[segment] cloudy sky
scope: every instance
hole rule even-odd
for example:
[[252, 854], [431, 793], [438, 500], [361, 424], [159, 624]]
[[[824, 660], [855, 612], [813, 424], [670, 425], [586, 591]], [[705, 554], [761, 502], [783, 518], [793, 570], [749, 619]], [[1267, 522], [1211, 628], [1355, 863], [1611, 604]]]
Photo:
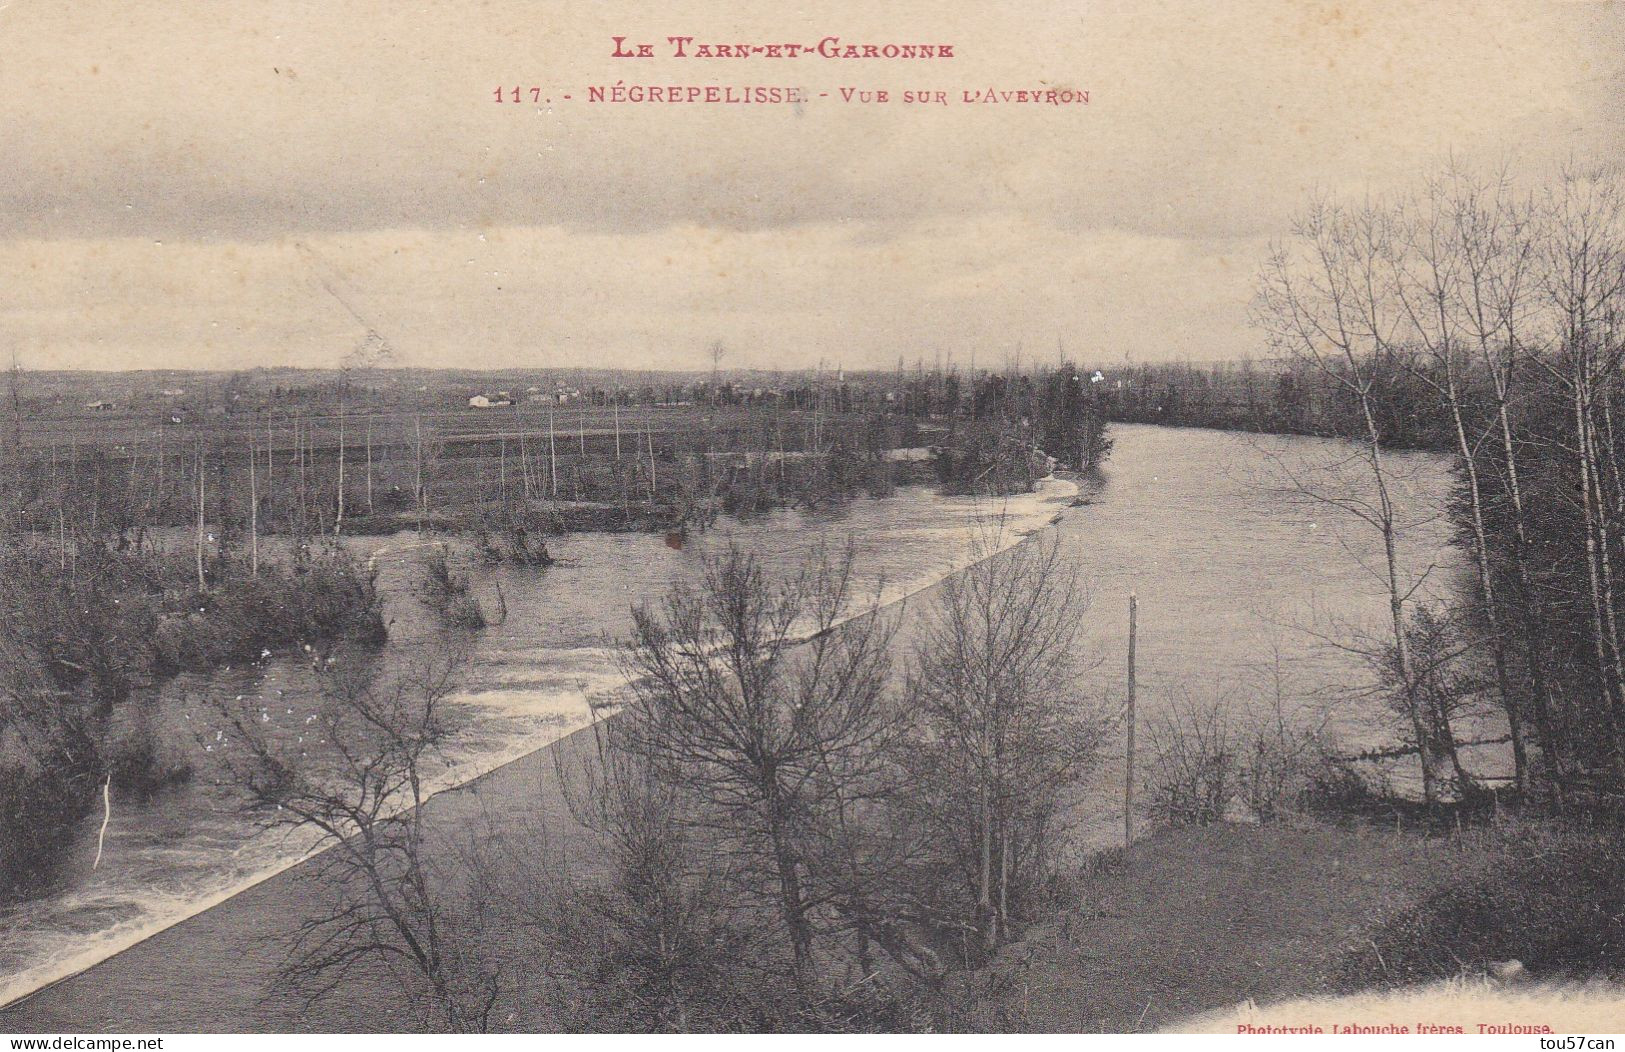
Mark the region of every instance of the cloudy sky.
[[[1236, 357], [1259, 350], [1245, 307], [1260, 257], [1310, 191], [1359, 194], [1399, 187], [1450, 157], [1539, 171], [1561, 157], [1613, 158], [1625, 140], [1625, 10], [1612, 3], [1253, 0], [1077, 0], [989, 5], [979, 2], [635, 3], [613, 0], [0, 0], [0, 343], [30, 368], [244, 367], [259, 364], [334, 365], [375, 327], [407, 365], [700, 366], [717, 340], [735, 367], [892, 366], [898, 359], [1051, 357], [1059, 344], [1087, 360]], [[957, 50], [949, 61], [611, 59], [611, 35], [658, 42], [677, 34], [722, 41], [948, 42]], [[610, 105], [588, 102], [590, 85], [635, 84], [798, 85], [813, 97], [803, 106]], [[1056, 88], [1088, 89], [1089, 106], [903, 105], [901, 91]], [[838, 87], [890, 90], [888, 105], [843, 104]], [[527, 89], [521, 105], [492, 101], [498, 84]]]

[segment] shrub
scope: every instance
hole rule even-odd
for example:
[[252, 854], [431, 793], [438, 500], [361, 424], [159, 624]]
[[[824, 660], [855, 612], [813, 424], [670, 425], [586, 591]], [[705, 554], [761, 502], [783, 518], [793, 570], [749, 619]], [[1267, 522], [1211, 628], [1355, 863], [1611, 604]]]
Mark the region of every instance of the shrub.
[[142, 712], [124, 735], [110, 742], [105, 749], [105, 765], [113, 785], [145, 798], [165, 788], [188, 782], [193, 774], [193, 767], [184, 757], [174, 755], [170, 746], [156, 733], [149, 714]]
[[339, 640], [363, 643], [380, 643], [386, 634], [371, 576], [344, 552], [333, 550], [289, 569], [262, 566], [258, 577], [230, 578], [214, 593], [189, 595], [185, 610], [159, 616], [152, 638], [156, 671], [205, 670], [223, 664], [255, 660], [264, 649], [320, 640]]
[[454, 571], [445, 552], [439, 549], [423, 560], [424, 574], [418, 592], [426, 605], [438, 612], [444, 622], [452, 627], [474, 630], [486, 627], [487, 623], [479, 604], [469, 593], [469, 585], [467, 577]]
[[185, 561], [151, 551], [122, 551], [84, 542], [66, 565], [57, 555], [23, 547], [6, 552], [0, 565], [0, 877], [16, 883], [56, 858], [107, 776], [122, 788], [145, 794], [189, 778], [190, 767], [169, 754], [167, 743], [142, 712], [130, 724], [119, 717], [135, 684], [182, 670], [202, 670], [257, 658], [265, 648], [316, 640], [380, 641], [386, 633], [371, 575], [344, 551], [333, 546], [300, 560], [291, 568], [262, 564], [256, 577], [229, 560], [217, 563], [216, 588], [201, 594]]
[[554, 562], [540, 530], [528, 528], [521, 523], [512, 523], [493, 530], [479, 524], [471, 527], [476, 550], [482, 562], [488, 565], [499, 565], [505, 563], [521, 566], [548, 567]]
[[47, 871], [68, 843], [73, 826], [91, 809], [100, 766], [95, 746], [69, 697], [52, 694], [13, 692], [3, 700], [5, 718], [0, 720], [0, 886], [23, 887]]
[[1484, 969], [1493, 962], [1516, 959], [1535, 977], [1625, 976], [1625, 832], [1617, 826], [1590, 828], [1563, 825], [1536, 827], [1516, 826], [1485, 831], [1491, 849], [1447, 886], [1383, 919], [1367, 943], [1352, 949], [1340, 963], [1333, 981], [1344, 988], [1402, 984], [1444, 978]]
[[1276, 718], [1253, 729], [1241, 746], [1241, 761], [1238, 775], [1239, 799], [1248, 812], [1261, 823], [1275, 821], [1303, 808], [1312, 784], [1328, 764], [1326, 742], [1319, 733]]
[[1154, 820], [1167, 825], [1209, 825], [1227, 818], [1241, 783], [1241, 767], [1233, 728], [1227, 706], [1221, 703], [1204, 708], [1188, 697], [1174, 700], [1165, 716], [1148, 724], [1149, 769], [1146, 780], [1148, 810]]
[[442, 617], [446, 623], [454, 627], [475, 630], [487, 627], [487, 621], [479, 604], [472, 596], [462, 593], [449, 598], [439, 609]]
[[1007, 427], [979, 422], [966, 422], [956, 429], [952, 440], [955, 446], [936, 449], [932, 463], [942, 492], [949, 495], [982, 494], [1003, 495], [1032, 491], [1037, 478], [1045, 472], [1037, 465], [1034, 447]]
[[420, 586], [420, 595], [429, 606], [439, 606], [451, 597], [467, 594], [468, 584], [466, 577], [455, 573], [451, 567], [445, 550], [438, 550], [423, 558], [423, 576]]
[[1396, 795], [1385, 779], [1377, 775], [1365, 776], [1350, 762], [1327, 757], [1309, 770], [1302, 798], [1303, 806], [1308, 812], [1328, 818], [1346, 818], [1353, 817], [1376, 818], [1392, 814], [1398, 803]]

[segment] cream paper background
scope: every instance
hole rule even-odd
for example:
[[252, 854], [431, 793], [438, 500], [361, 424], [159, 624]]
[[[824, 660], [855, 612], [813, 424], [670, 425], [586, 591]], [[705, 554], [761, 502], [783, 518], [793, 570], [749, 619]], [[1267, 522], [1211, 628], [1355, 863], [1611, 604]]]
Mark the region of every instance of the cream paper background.
[[[3, 0], [0, 22], [0, 345], [28, 369], [240, 368], [255, 365], [333, 366], [356, 345], [358, 326], [322, 289], [311, 259], [333, 268], [407, 365], [701, 367], [718, 339], [735, 367], [891, 367], [899, 358], [1048, 355], [1059, 345], [1085, 359], [1229, 358], [1261, 350], [1244, 317], [1252, 273], [1310, 191], [1356, 194], [1401, 188], [1451, 157], [1534, 176], [1566, 157], [1603, 161], [1620, 155], [1625, 13], [1618, 4], [1090, 0], [993, 5], [966, 2], [662, 3], [298, 0]], [[943, 42], [957, 50], [949, 61], [610, 59], [615, 34], [657, 42], [674, 33], [719, 41]], [[893, 93], [887, 106], [814, 99], [803, 106], [593, 105], [588, 87], [615, 83], [799, 85], [814, 94], [845, 86]], [[1088, 106], [904, 105], [900, 91], [991, 89], [1087, 89]], [[1589, 990], [1583, 1026], [1620, 1017], [1615, 1004]], [[1449, 988], [1404, 1009], [1447, 1019]], [[525, 104], [494, 104], [496, 86], [525, 87]], [[532, 85], [554, 102], [530, 104]]]

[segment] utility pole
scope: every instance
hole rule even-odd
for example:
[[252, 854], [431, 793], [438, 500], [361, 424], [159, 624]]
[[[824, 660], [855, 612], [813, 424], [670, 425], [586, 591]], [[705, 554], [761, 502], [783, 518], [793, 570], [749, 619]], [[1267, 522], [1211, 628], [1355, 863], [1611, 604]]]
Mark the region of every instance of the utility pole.
[[550, 396], [549, 413], [549, 436], [550, 482], [550, 495], [556, 500], [558, 495], [557, 478], [557, 458], [555, 436], [555, 410], [557, 398], [555, 394]]
[[200, 436], [197, 440], [194, 468], [196, 477], [197, 515], [195, 539], [196, 572], [200, 594], [207, 591], [204, 550], [205, 538], [205, 482], [203, 470], [203, 442]]
[[1136, 653], [1137, 631], [1137, 597], [1131, 592], [1129, 599], [1129, 625], [1127, 671], [1126, 758], [1124, 820], [1125, 846], [1131, 845], [1133, 840], [1135, 727], [1136, 721]]
[[249, 460], [250, 490], [250, 552], [251, 576], [257, 578], [259, 557], [258, 534], [257, 450], [255, 446], [254, 429], [249, 430], [250, 456]]
[[347, 378], [341, 380], [339, 407], [337, 498], [334, 536], [341, 534], [345, 510], [345, 455], [346, 429], [345, 424], [346, 394], [344, 387], [347, 383]]

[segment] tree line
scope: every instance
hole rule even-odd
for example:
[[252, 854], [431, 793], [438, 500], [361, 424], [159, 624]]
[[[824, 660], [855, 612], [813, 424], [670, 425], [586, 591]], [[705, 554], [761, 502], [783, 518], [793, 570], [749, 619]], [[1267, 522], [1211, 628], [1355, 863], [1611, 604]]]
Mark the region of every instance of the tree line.
[[[1516, 788], [1564, 796], [1625, 791], [1625, 650], [1621, 570], [1625, 567], [1625, 369], [1625, 189], [1617, 172], [1570, 165], [1536, 186], [1455, 166], [1397, 196], [1349, 201], [1318, 197], [1296, 216], [1292, 236], [1276, 245], [1258, 280], [1252, 313], [1276, 357], [1269, 366], [1158, 366], [1118, 372], [1108, 411], [1117, 419], [1332, 436], [1352, 442], [1366, 495], [1350, 501], [1323, 479], [1300, 479], [1303, 491], [1355, 513], [1383, 543], [1390, 624], [1376, 659], [1387, 682], [1397, 730], [1419, 758], [1426, 800], [1481, 791], [1461, 760], [1460, 724], [1485, 706], [1500, 711], [1514, 759]], [[1404, 532], [1392, 491], [1395, 449], [1427, 449], [1449, 457], [1455, 479], [1446, 511], [1470, 563], [1450, 610], [1426, 608], [1400, 572], [1395, 552]]]

